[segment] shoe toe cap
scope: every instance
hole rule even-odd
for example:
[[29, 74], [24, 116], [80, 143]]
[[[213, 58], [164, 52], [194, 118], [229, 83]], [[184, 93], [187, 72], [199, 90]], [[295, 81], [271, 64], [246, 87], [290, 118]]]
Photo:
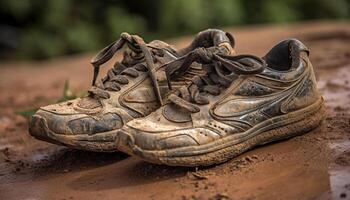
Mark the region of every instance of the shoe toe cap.
[[116, 129], [121, 128], [123, 122], [120, 116], [114, 113], [107, 113], [97, 117], [85, 114], [62, 114], [50, 112], [44, 109], [39, 109], [32, 118], [30, 122], [29, 127], [30, 133], [35, 135], [39, 134], [42, 135], [46, 135], [50, 132], [54, 134], [67, 135], [71, 135], [86, 134], [90, 135], [103, 132], [110, 131]]
[[52, 143], [61, 145], [61, 143], [49, 137], [50, 131], [48, 127], [46, 119], [42, 116], [36, 114], [32, 116], [29, 121], [29, 129], [28, 131], [30, 135], [40, 140], [46, 141]]

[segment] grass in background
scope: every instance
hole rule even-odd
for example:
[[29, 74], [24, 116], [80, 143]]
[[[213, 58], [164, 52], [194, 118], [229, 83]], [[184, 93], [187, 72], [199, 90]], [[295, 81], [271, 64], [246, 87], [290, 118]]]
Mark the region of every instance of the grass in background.
[[0, 58], [13, 59], [44, 59], [64, 55], [97, 50], [117, 39], [121, 32], [129, 32], [133, 34], [140, 34], [147, 42], [151, 39], [177, 36], [196, 32], [208, 28], [216, 28], [235, 25], [265, 23], [288, 23], [302, 20], [319, 19], [350, 19], [350, 0], [237, 0], [149, 0], [145, 1], [133, 0], [25, 0], [18, 1], [9, 0], [0, 0]]

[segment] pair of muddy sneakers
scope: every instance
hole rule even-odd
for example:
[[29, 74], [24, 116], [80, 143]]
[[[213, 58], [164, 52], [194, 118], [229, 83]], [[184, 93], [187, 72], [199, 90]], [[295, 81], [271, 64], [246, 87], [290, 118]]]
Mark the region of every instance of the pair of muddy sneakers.
[[[77, 99], [40, 108], [32, 118], [29, 127], [29, 133], [37, 139], [82, 150], [109, 152], [118, 150], [154, 163], [179, 166], [191, 166], [210, 165], [226, 161], [256, 146], [306, 133], [320, 124], [324, 116], [323, 100], [317, 91], [315, 76], [309, 58], [309, 49], [296, 39], [288, 39], [277, 44], [262, 58], [251, 55], [236, 55], [234, 49], [234, 39], [230, 34], [219, 30], [210, 29], [199, 33], [188, 47], [178, 50], [167, 44], [157, 40], [146, 44], [140, 37], [123, 33], [120, 39], [105, 48], [91, 60], [94, 70], [93, 85], [87, 97]], [[125, 45], [123, 60], [116, 63], [102, 80], [96, 81], [100, 66], [109, 60]]]

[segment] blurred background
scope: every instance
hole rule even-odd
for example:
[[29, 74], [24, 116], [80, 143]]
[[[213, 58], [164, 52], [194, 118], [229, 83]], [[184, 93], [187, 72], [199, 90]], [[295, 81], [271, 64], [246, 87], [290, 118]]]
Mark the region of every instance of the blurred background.
[[[0, 199], [101, 199], [118, 197], [122, 199], [134, 198], [169, 199], [219, 199], [221, 194], [228, 194], [237, 199], [339, 199], [350, 198], [350, 175], [349, 171], [350, 159], [349, 140], [350, 126], [350, 0], [162, 0], [0, 0], [0, 165]], [[194, 34], [207, 28], [221, 28], [233, 34], [237, 41], [236, 49], [239, 54], [244, 53], [262, 56], [277, 42], [283, 39], [293, 37], [298, 38], [310, 48], [312, 61], [318, 82], [318, 87], [326, 102], [327, 114], [323, 127], [314, 132], [298, 138], [256, 149], [248, 155], [231, 161], [204, 174], [209, 176], [208, 180], [197, 180], [183, 168], [176, 170], [151, 166], [132, 158], [125, 158], [116, 154], [94, 154], [71, 150], [37, 140], [28, 134], [28, 119], [39, 107], [83, 96], [90, 87], [93, 74], [93, 69], [89, 62], [93, 55], [102, 48], [119, 38], [121, 32], [125, 31], [142, 36], [146, 42], [155, 39], [160, 39], [181, 48], [191, 42]], [[107, 72], [121, 56], [121, 52], [102, 67], [100, 77], [105, 76]], [[259, 159], [246, 162], [253, 155]], [[230, 179], [229, 185], [221, 183]], [[160, 192], [160, 184], [165, 191]]]
[[193, 33], [209, 27], [214, 28], [235, 25], [269, 23], [288, 23], [305, 20], [328, 19], [347, 20], [350, 16], [350, 0], [257, 0], [159, 0], [149, 0], [145, 1], [133, 0], [105, 0], [101, 1], [87, 0], [23, 0], [19, 1], [9, 0], [0, 0], [0, 59], [47, 59], [53, 57], [97, 50], [105, 46], [118, 38], [121, 32], [137, 33], [147, 40], [158, 38], [159, 39]]

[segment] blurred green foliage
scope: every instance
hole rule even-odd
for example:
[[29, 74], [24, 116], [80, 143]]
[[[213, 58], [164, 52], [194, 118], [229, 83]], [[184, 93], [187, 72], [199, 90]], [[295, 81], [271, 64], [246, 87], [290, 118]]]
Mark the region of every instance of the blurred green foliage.
[[95, 50], [104, 46], [119, 37], [120, 33], [124, 31], [141, 35], [147, 39], [161, 38], [196, 32], [203, 29], [234, 25], [264, 23], [286, 23], [300, 20], [321, 19], [349, 19], [350, 0], [237, 0], [149, 0], [145, 1], [133, 0], [102, 0], [98, 1], [90, 0], [0, 0], [0, 58], [11, 58], [40, 59]]

